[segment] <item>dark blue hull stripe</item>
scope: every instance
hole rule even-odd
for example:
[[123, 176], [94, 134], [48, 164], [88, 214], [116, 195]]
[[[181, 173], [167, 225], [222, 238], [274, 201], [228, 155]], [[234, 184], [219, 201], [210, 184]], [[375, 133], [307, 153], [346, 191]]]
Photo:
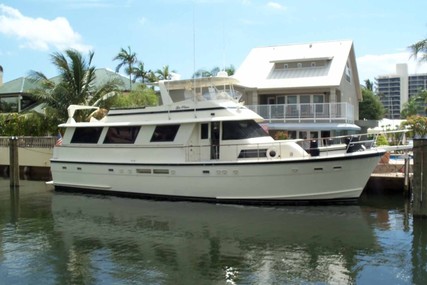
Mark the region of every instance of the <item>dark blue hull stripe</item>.
[[335, 157], [317, 157], [312, 159], [306, 160], [287, 160], [283, 161], [279, 160], [263, 161], [255, 161], [227, 162], [202, 162], [174, 163], [134, 163], [112, 162], [104, 162], [82, 161], [78, 161], [60, 160], [52, 159], [50, 160], [51, 164], [65, 164], [63, 163], [72, 164], [95, 165], [115, 165], [138, 166], [202, 166], [225, 166], [223, 165], [232, 166], [234, 165], [239, 166], [247, 166], [265, 164], [289, 164], [312, 163], [320, 163], [332, 161], [355, 160], [363, 159], [373, 157], [378, 157], [382, 156], [385, 152], [380, 151], [375, 153], [363, 154], [353, 156]]

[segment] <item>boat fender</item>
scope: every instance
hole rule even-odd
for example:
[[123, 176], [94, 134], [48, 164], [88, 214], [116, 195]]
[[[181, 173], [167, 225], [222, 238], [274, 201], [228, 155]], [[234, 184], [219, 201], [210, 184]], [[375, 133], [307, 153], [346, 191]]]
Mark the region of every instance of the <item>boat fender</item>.
[[272, 147], [268, 149], [267, 152], [267, 156], [269, 159], [273, 159], [278, 157], [278, 153], [276, 149], [277, 148]]

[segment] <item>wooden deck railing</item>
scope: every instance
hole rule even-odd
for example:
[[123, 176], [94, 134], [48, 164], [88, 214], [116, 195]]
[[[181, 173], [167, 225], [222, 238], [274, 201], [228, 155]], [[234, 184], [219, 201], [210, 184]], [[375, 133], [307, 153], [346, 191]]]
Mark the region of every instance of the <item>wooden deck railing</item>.
[[[18, 137], [18, 147], [27, 148], [53, 148], [55, 144], [56, 140], [55, 136], [34, 137], [28, 136], [22, 136]], [[9, 143], [10, 137], [6, 137], [2, 136], [4, 137], [0, 137], [0, 147], [9, 147]]]

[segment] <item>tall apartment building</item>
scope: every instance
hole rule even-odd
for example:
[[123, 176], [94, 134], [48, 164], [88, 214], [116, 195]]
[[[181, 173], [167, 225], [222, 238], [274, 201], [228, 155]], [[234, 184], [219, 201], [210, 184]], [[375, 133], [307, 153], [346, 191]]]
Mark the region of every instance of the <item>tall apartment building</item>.
[[380, 97], [380, 99], [387, 111], [386, 118], [391, 119], [400, 119], [400, 113], [403, 108], [405, 103], [412, 97], [417, 95], [422, 90], [427, 90], [427, 74], [422, 74], [408, 75], [408, 69], [407, 64], [396, 64], [396, 74], [378, 76], [375, 80], [376, 86], [376, 92]]

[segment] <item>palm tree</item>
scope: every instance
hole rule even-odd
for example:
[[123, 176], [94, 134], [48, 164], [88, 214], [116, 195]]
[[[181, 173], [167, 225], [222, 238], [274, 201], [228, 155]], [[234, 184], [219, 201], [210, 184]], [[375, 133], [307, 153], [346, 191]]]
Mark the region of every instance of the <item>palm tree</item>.
[[125, 69], [126, 74], [129, 75], [130, 89], [132, 89], [132, 81], [131, 77], [133, 73], [133, 65], [137, 62], [137, 58], [136, 53], [132, 53], [130, 46], [128, 46], [128, 50], [121, 48], [120, 52], [112, 59], [114, 60], [118, 60], [121, 62], [117, 65], [116, 70], [116, 72], [120, 72], [119, 71], [123, 66], [127, 66]]
[[157, 75], [157, 79], [160, 80], [170, 80], [172, 77], [172, 73], [173, 73], [177, 72], [173, 70], [171, 71], [169, 71], [169, 67], [170, 66], [167, 65], [163, 66], [163, 69], [159, 69], [154, 73]]
[[365, 82], [365, 88], [371, 91], [373, 91], [373, 83], [368, 79], [366, 79]]
[[209, 77], [216, 76], [220, 70], [220, 68], [219, 67], [215, 67], [209, 71], [204, 69], [200, 69], [195, 72], [192, 77], [194, 78]]
[[208, 71], [203, 69], [200, 69], [198, 70], [193, 74], [192, 78], [194, 78], [209, 77], [213, 76], [211, 72]]
[[[193, 75], [192, 78], [208, 77], [217, 76], [218, 74], [221, 70], [219, 67], [214, 67], [209, 71], [202, 69], [197, 70]], [[235, 69], [233, 65], [230, 65], [230, 66], [223, 69], [223, 71], [226, 71], [229, 77], [235, 73]]]
[[134, 83], [139, 78], [141, 78], [141, 82], [144, 83], [149, 80], [149, 76], [151, 71], [146, 71], [145, 68], [144, 63], [140, 61], [138, 61], [138, 63], [137, 67], [134, 67], [132, 72], [134, 76], [133, 81]]
[[[408, 47], [411, 51], [412, 55], [413, 56], [420, 61], [427, 61], [427, 39], [424, 39]], [[419, 59], [418, 56], [421, 52], [421, 56]]]
[[228, 76], [230, 76], [234, 75], [235, 71], [235, 67], [233, 65], [229, 65], [231, 66], [225, 68], [226, 73], [227, 71]]
[[157, 82], [159, 80], [158, 77], [157, 77], [155, 72], [150, 70], [147, 75], [147, 78], [148, 82]]
[[401, 112], [401, 118], [404, 119], [414, 115], [417, 115], [419, 111], [419, 105], [416, 97], [411, 97], [408, 102], [404, 103], [403, 108]]
[[68, 118], [67, 111], [68, 106], [73, 104], [90, 105], [103, 96], [108, 93], [117, 91], [119, 86], [117, 80], [110, 81], [97, 88], [94, 83], [96, 78], [95, 73], [95, 67], [92, 66], [94, 52], [89, 52], [87, 60], [78, 50], [70, 49], [63, 54], [58, 52], [51, 54], [51, 60], [59, 72], [59, 76], [53, 79], [48, 79], [42, 72], [30, 71], [30, 78], [35, 82], [39, 83], [39, 88], [33, 90], [33, 94], [38, 101], [45, 104], [50, 113], [54, 112], [62, 122]]

